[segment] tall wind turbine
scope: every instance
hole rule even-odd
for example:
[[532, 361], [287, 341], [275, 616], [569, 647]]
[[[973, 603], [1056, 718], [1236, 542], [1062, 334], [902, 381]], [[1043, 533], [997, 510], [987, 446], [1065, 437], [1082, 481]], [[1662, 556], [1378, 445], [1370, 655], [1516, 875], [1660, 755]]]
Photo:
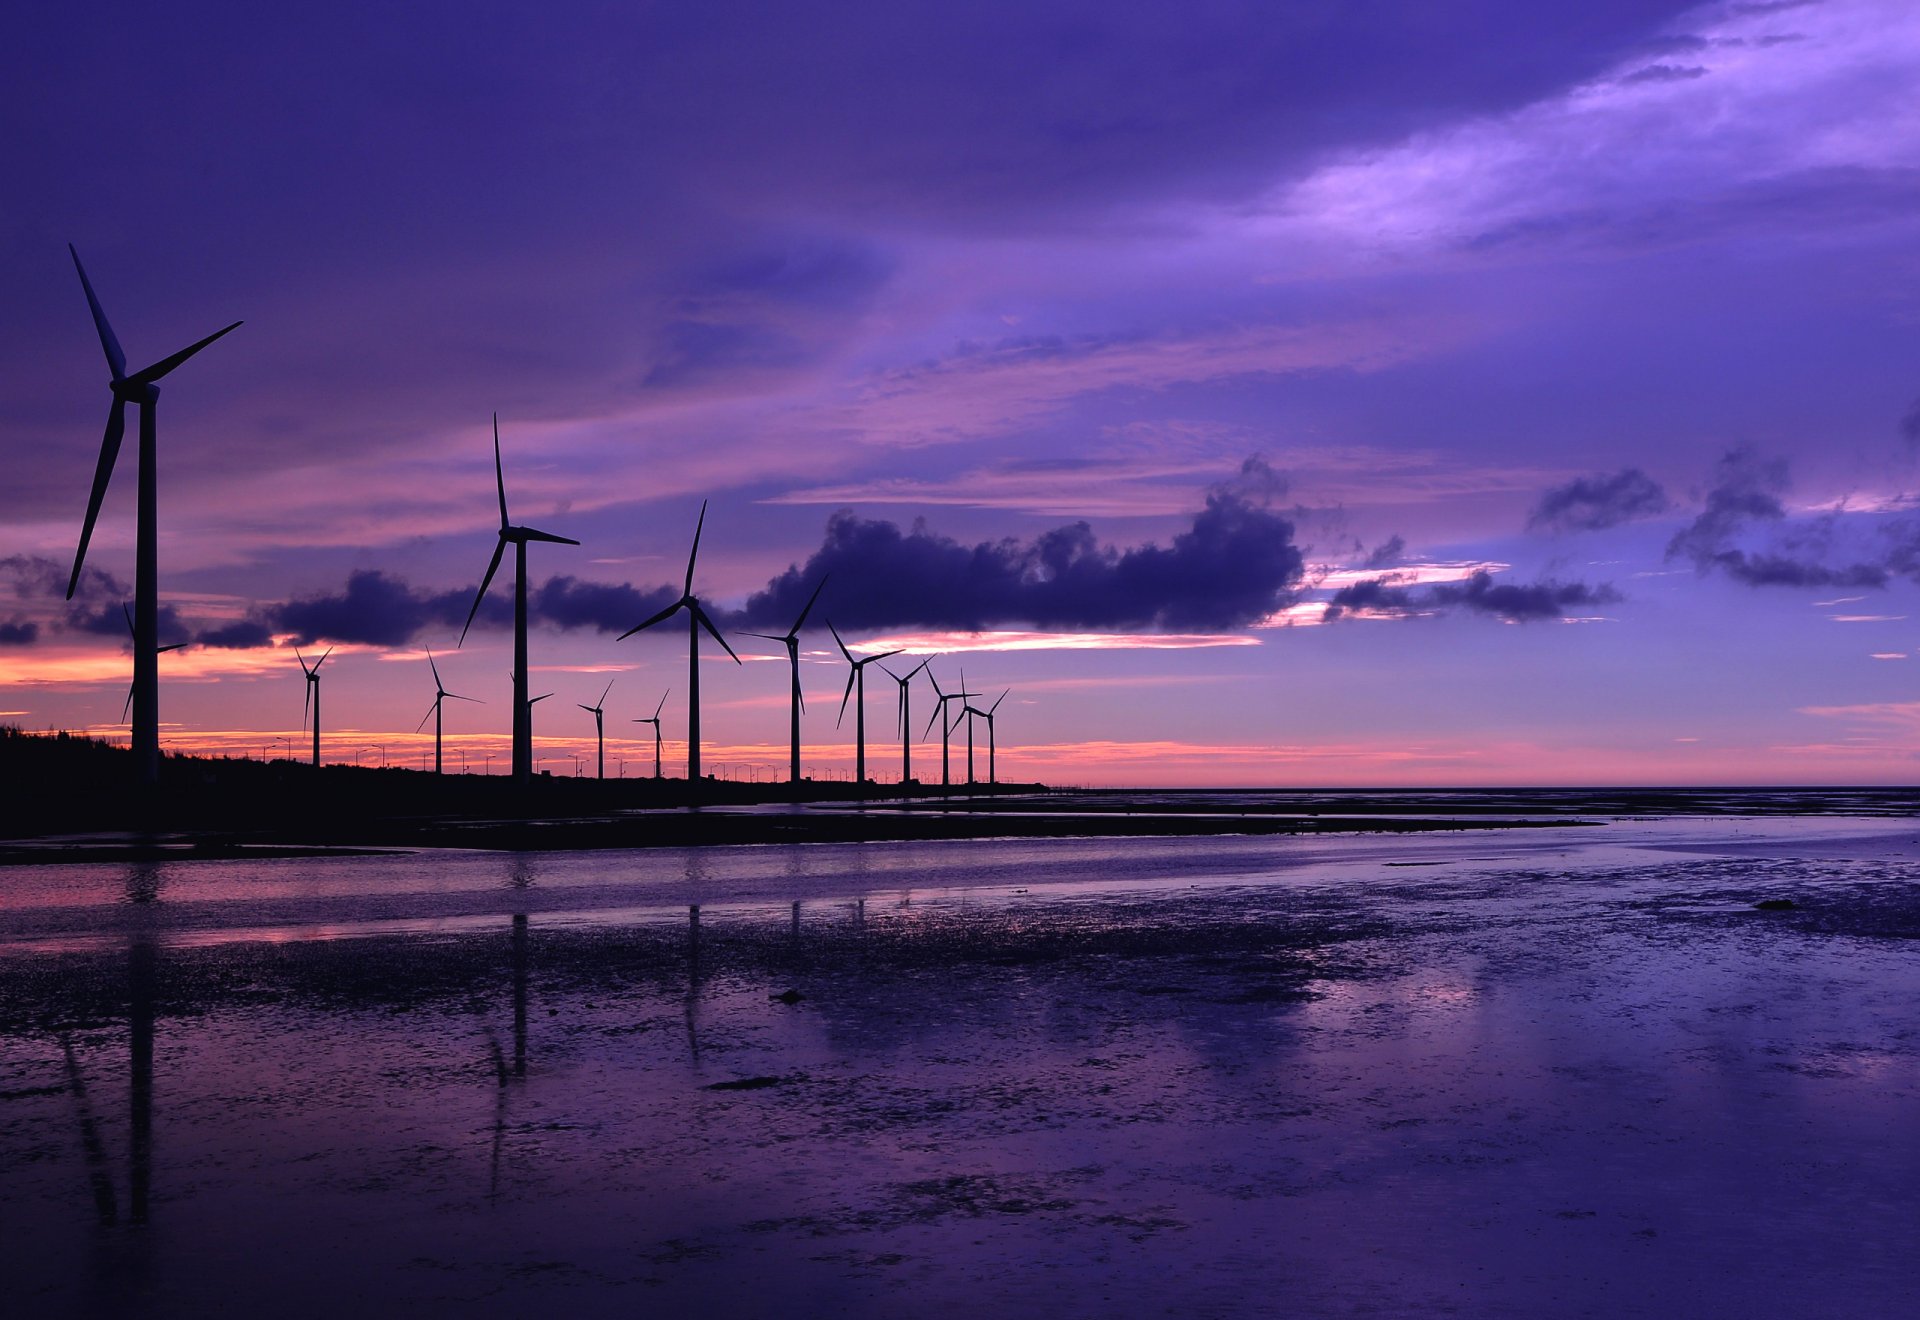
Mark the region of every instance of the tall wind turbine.
[[826, 579], [825, 574], [787, 634], [777, 635], [750, 633], [746, 635], [782, 642], [789, 656], [792, 679], [790, 729], [790, 782], [797, 785], [801, 776], [800, 717], [804, 704], [798, 668], [798, 636], [809, 613], [824, 587]]
[[[967, 698], [981, 694], [962, 691], [951, 693], [943, 692], [932, 670], [928, 668], [926, 672], [938, 698], [936, 712], [926, 728], [929, 733], [935, 721], [940, 723], [943, 731], [942, 746], [942, 789], [951, 788], [950, 763], [950, 736], [953, 725], [946, 718], [948, 704], [954, 701], [964, 702]], [[964, 688], [964, 675], [961, 682]]]
[[934, 656], [930, 655], [904, 676], [897, 675], [885, 666], [880, 667], [898, 684], [897, 724], [902, 740], [902, 785], [912, 779], [910, 752], [911, 741], [910, 724], [911, 720], [909, 686], [913, 678], [930, 663]]
[[307, 686], [307, 698], [303, 702], [303, 728], [306, 724], [309, 705], [311, 709], [312, 727], [312, 766], [320, 766], [320, 667], [331, 653], [331, 646], [310, 667], [296, 646], [296, 654], [304, 673]]
[[596, 735], [598, 755], [598, 778], [604, 781], [604, 729], [603, 724], [604, 702], [610, 690], [614, 680], [610, 680], [600, 699], [594, 706], [580, 705], [580, 708], [594, 715], [596, 724]]
[[436, 686], [436, 696], [429, 710], [415, 730], [419, 732], [429, 716], [434, 720], [436, 728], [434, 762], [434, 771], [437, 775], [442, 773], [442, 732], [443, 728], [442, 715], [443, 701], [448, 698], [484, 704], [477, 699], [452, 693], [444, 688], [444, 684], [437, 671], [437, 667], [428, 648], [427, 656]]
[[655, 770], [654, 777], [657, 781], [662, 777], [661, 756], [661, 714], [665, 701], [670, 693], [670, 689], [662, 697], [658, 705], [654, 716], [637, 718], [632, 722], [652, 724], [655, 729]]
[[836, 725], [843, 719], [848, 699], [853, 696], [858, 685], [858, 698], [856, 704], [856, 783], [864, 785], [867, 781], [865, 770], [864, 693], [864, 670], [867, 665], [899, 653], [898, 649], [856, 659], [828, 620], [828, 626], [840, 650], [850, 666], [850, 673]]
[[512, 774], [517, 781], [527, 783], [532, 777], [532, 702], [527, 697], [527, 589], [526, 546], [531, 540], [578, 546], [576, 540], [509, 523], [496, 412], [493, 421], [497, 490], [501, 523], [496, 548], [461, 635], [462, 643], [510, 542], [515, 547], [514, 698], [512, 741]]
[[739, 665], [739, 658], [707, 615], [692, 591], [693, 575], [707, 504], [703, 501], [689, 557], [681, 598], [663, 610], [620, 636], [619, 641], [667, 619], [683, 607], [688, 611], [689, 629], [689, 689], [688, 787], [692, 790], [700, 778], [699, 672], [699, 630], [703, 626]]
[[74, 249], [69, 245], [110, 370], [112, 401], [66, 598], [74, 596], [90, 540], [123, 442], [126, 405], [137, 404], [140, 409], [137, 492], [132, 725], [130, 732], [137, 777], [143, 785], [154, 786], [159, 778], [157, 542], [157, 381], [219, 338], [243, 323], [238, 321], [176, 353], [128, 376], [125, 357]]

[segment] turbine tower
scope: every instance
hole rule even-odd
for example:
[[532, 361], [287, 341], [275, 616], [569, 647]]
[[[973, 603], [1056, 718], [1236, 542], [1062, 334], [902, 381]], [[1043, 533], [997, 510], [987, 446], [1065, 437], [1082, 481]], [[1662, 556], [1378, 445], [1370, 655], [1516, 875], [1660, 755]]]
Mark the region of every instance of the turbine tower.
[[417, 733], [430, 716], [436, 725], [434, 761], [434, 771], [436, 775], [443, 773], [442, 746], [442, 710], [444, 699], [449, 698], [483, 704], [477, 699], [452, 693], [444, 688], [444, 684], [437, 672], [437, 668], [429, 648], [426, 653], [436, 686], [436, 696], [429, 710], [416, 729]]
[[611, 678], [598, 703], [593, 706], [580, 705], [580, 708], [594, 715], [596, 724], [596, 735], [598, 759], [598, 778], [604, 781], [604, 728], [603, 724], [604, 702], [614, 682]]
[[501, 522], [496, 548], [461, 635], [462, 644], [510, 542], [515, 547], [514, 698], [512, 741], [512, 773], [517, 782], [528, 783], [532, 776], [532, 702], [527, 697], [527, 589], [526, 546], [531, 540], [578, 546], [576, 540], [509, 523], [496, 413], [493, 417], [496, 481]]
[[637, 718], [632, 722], [652, 724], [655, 729], [655, 770], [654, 777], [657, 781], [662, 777], [661, 754], [661, 714], [665, 701], [670, 693], [670, 689], [661, 697], [654, 716]]
[[829, 620], [828, 626], [838, 646], [851, 668], [836, 727], [843, 718], [848, 699], [853, 696], [857, 685], [858, 697], [856, 704], [856, 783], [863, 785], [868, 781], [865, 772], [864, 692], [864, 670], [867, 665], [899, 653], [897, 649], [858, 659], [854, 657]]
[[243, 323], [238, 321], [176, 353], [128, 376], [125, 357], [75, 250], [69, 245], [110, 370], [112, 401], [66, 597], [72, 599], [124, 435], [126, 406], [135, 403], [140, 409], [137, 486], [132, 719], [130, 738], [138, 782], [151, 788], [159, 779], [157, 528], [157, 382], [201, 350]]
[[303, 702], [303, 729], [306, 725], [309, 705], [311, 709], [312, 727], [312, 766], [320, 766], [320, 682], [319, 669], [334, 648], [330, 647], [309, 667], [296, 646], [296, 654], [305, 675], [307, 687], [307, 698]]
[[[937, 708], [927, 727], [929, 733], [936, 719], [943, 729], [942, 748], [942, 787], [944, 791], [951, 787], [950, 768], [950, 736], [953, 726], [946, 719], [947, 706], [954, 701], [961, 701], [980, 694], [961, 691], [952, 693], [943, 693], [933, 672], [928, 667], [927, 676], [938, 697]], [[964, 687], [964, 674], [961, 681]]]
[[786, 634], [778, 635], [751, 633], [747, 635], [780, 642], [785, 646], [790, 662], [792, 681], [790, 725], [790, 783], [797, 785], [801, 777], [800, 715], [805, 708], [798, 668], [798, 636], [827, 579], [824, 574], [799, 616]]
[[740, 660], [708, 616], [692, 591], [693, 575], [707, 504], [703, 501], [690, 553], [681, 597], [668, 607], [622, 634], [619, 641], [665, 620], [684, 607], [688, 612], [689, 630], [689, 688], [688, 788], [692, 791], [700, 777], [699, 672], [699, 630], [703, 626], [739, 665]]
[[909, 686], [913, 678], [930, 663], [934, 656], [930, 655], [904, 676], [896, 675], [885, 666], [880, 667], [898, 684], [897, 724], [902, 740], [902, 785], [911, 780], [910, 737], [910, 705]]
[[[122, 723], [128, 722], [136, 686], [130, 682], [127, 697], [123, 706]], [[156, 647], [156, 654], [164, 654], [171, 651], [182, 649], [191, 644], [186, 642]], [[128, 606], [123, 601], [123, 616], [126, 620], [130, 635], [135, 635], [133, 616]]]

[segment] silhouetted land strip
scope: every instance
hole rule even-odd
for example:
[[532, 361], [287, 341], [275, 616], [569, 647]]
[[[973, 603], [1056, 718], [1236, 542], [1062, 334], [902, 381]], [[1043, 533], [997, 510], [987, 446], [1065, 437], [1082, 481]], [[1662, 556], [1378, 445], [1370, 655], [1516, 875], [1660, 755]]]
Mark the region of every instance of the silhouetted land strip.
[[1696, 815], [1913, 815], [1920, 806], [1920, 792], [1907, 788], [1789, 789], [1305, 791], [1057, 791], [1035, 783], [988, 786], [876, 785], [808, 781], [799, 786], [703, 780], [695, 802], [684, 779], [606, 780], [539, 777], [526, 786], [502, 776], [425, 774], [421, 771], [187, 756], [165, 756], [158, 798], [147, 808], [132, 791], [129, 753], [94, 739], [0, 729], [0, 780], [9, 785], [0, 822], [0, 863], [285, 855], [421, 847], [554, 850], [822, 842], [925, 841], [989, 837], [1164, 836], [1430, 831], [1576, 825], [1598, 817]]

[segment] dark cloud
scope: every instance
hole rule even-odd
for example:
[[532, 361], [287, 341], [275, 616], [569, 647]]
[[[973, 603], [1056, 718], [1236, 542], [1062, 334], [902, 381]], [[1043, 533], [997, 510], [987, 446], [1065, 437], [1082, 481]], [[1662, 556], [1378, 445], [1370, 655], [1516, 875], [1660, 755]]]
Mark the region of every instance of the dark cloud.
[[24, 646], [33, 644], [39, 636], [39, 624], [16, 615], [9, 620], [0, 623], [0, 646]]
[[623, 632], [677, 601], [680, 593], [672, 587], [664, 586], [643, 589], [624, 583], [617, 585], [581, 581], [570, 576], [555, 576], [529, 594], [529, 616], [563, 629], [596, 628], [604, 632]]
[[1920, 398], [1916, 398], [1909, 406], [1901, 420], [1899, 428], [1902, 436], [1908, 443], [1920, 445]]
[[272, 637], [271, 629], [259, 619], [244, 619], [227, 624], [204, 629], [194, 639], [200, 645], [223, 649], [251, 649], [270, 645]]
[[1579, 478], [1543, 493], [1528, 518], [1528, 530], [1559, 532], [1596, 531], [1660, 514], [1670, 508], [1670, 501], [1661, 486], [1636, 467], [1614, 473]]
[[1327, 604], [1324, 617], [1330, 622], [1352, 612], [1416, 615], [1460, 610], [1489, 615], [1513, 622], [1543, 621], [1564, 618], [1570, 610], [1617, 603], [1621, 598], [1608, 584], [1563, 583], [1551, 580], [1527, 584], [1497, 583], [1490, 573], [1481, 569], [1462, 582], [1416, 586], [1396, 585], [1392, 576], [1358, 582], [1337, 591]]
[[1900, 531], [1873, 553], [1836, 564], [1834, 538], [1840, 518], [1833, 514], [1792, 527], [1780, 498], [1791, 486], [1786, 461], [1762, 458], [1751, 446], [1740, 446], [1719, 459], [1700, 515], [1668, 543], [1667, 558], [1690, 561], [1701, 574], [1718, 571], [1737, 581], [1756, 586], [1877, 588], [1886, 586], [1892, 569], [1912, 553]]
[[[72, 601], [65, 598], [71, 566], [44, 556], [15, 555], [0, 560], [0, 575], [18, 600], [41, 603], [52, 614], [47, 620], [56, 631], [83, 633], [129, 640], [128, 608], [133, 594], [131, 586], [109, 573], [89, 565], [81, 572]], [[158, 606], [158, 634], [160, 645], [185, 644], [191, 639], [191, 631], [175, 606], [163, 603]], [[41, 623], [18, 615], [15, 620], [23, 625], [12, 644], [27, 645], [41, 637]]]
[[[416, 591], [404, 581], [376, 570], [360, 570], [350, 574], [344, 592], [306, 597], [267, 607], [258, 620], [276, 633], [290, 633], [296, 646], [324, 642], [401, 646], [425, 628], [460, 629], [473, 602], [474, 589], [433, 592]], [[510, 626], [512, 606], [491, 592], [481, 608], [475, 626]]]
[[1375, 570], [1396, 567], [1404, 562], [1405, 542], [1403, 537], [1395, 533], [1386, 541], [1375, 547], [1363, 560], [1361, 567], [1368, 570]]
[[1167, 546], [1147, 545], [1123, 549], [1101, 544], [1085, 521], [1064, 525], [1030, 539], [965, 544], [933, 532], [920, 521], [904, 532], [897, 524], [840, 511], [830, 519], [822, 547], [749, 598], [737, 619], [741, 626], [772, 629], [788, 627], [823, 574], [834, 582], [824, 608], [842, 628], [919, 626], [972, 629], [1016, 625], [1050, 629], [1158, 628], [1176, 630], [1215, 630], [1246, 626], [1288, 604], [1299, 590], [1304, 565], [1291, 522], [1270, 507], [1284, 487], [1264, 462], [1250, 458], [1235, 479], [1214, 488], [1190, 526]]

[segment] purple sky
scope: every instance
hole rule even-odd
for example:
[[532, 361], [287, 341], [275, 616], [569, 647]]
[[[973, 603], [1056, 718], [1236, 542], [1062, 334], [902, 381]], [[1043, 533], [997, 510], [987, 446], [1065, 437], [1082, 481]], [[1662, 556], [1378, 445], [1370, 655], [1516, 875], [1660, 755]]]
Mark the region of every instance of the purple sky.
[[[239, 317], [247, 324], [168, 379], [161, 412], [162, 590], [182, 636], [220, 641], [162, 657], [164, 735], [177, 747], [261, 747], [297, 733], [303, 684], [289, 644], [338, 645], [326, 672], [330, 757], [405, 747], [433, 691], [419, 647], [449, 650], [493, 543], [489, 413], [499, 411], [513, 518], [584, 542], [534, 546], [536, 730], [556, 772], [592, 743], [591, 704], [610, 676], [609, 731], [667, 701], [668, 739], [684, 737], [684, 632], [615, 641], [678, 580], [700, 500], [710, 500], [698, 587], [729, 622], [779, 632], [822, 568], [834, 574], [820, 609], [856, 641], [950, 651], [935, 670], [998, 694], [1003, 774], [1072, 783], [1872, 782], [1915, 778], [1920, 469], [1920, 14], [1899, 0], [1684, 5], [1645, 0], [1426, 3], [917, 5], [619, 5], [564, 15], [481, 6], [45, 7], [17, 18], [0, 58], [5, 482], [0, 497], [0, 719], [113, 732], [129, 666], [117, 604], [132, 575], [132, 447], [105, 508], [81, 609], [46, 590], [69, 567], [107, 405], [106, 373], [64, 245], [76, 243], [130, 358], [147, 363]], [[784, 762], [784, 663], [768, 659], [704, 671], [709, 762]], [[442, 666], [450, 687], [488, 700], [448, 716], [474, 758], [506, 745], [506, 574], [480, 624]], [[833, 728], [845, 667], [808, 633], [809, 766], [850, 764], [850, 727]], [[897, 767], [890, 689], [869, 695], [876, 764]]]

